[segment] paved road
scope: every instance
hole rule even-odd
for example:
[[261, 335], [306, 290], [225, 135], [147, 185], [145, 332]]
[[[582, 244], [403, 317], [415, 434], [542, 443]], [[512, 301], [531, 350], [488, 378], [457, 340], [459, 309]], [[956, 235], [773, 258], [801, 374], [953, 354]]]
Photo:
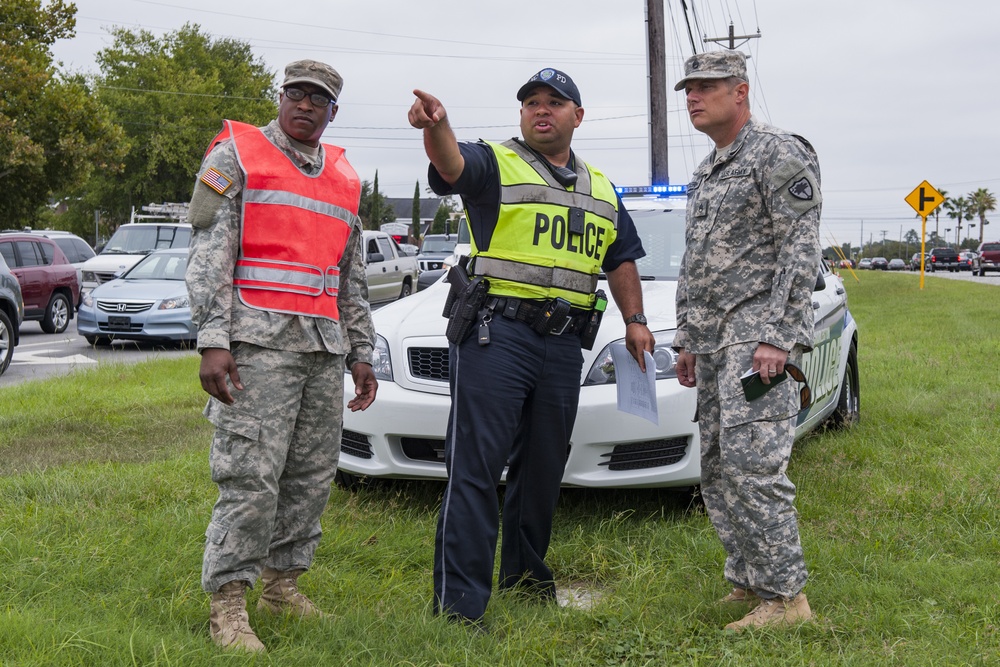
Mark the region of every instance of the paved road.
[[[983, 277], [972, 275], [971, 271], [960, 271], [955, 273], [945, 272], [926, 273], [926, 278], [938, 278], [938, 277], [956, 280], [964, 280], [992, 285], [1000, 285], [1000, 273], [989, 272]], [[919, 277], [919, 272], [914, 272], [914, 276]]]
[[26, 381], [67, 374], [81, 368], [93, 367], [105, 362], [136, 362], [151, 358], [164, 358], [196, 355], [196, 352], [172, 346], [122, 341], [113, 343], [111, 347], [99, 348], [91, 346], [77, 332], [75, 318], [63, 334], [44, 334], [37, 322], [27, 322], [22, 325], [19, 345], [15, 348], [11, 364], [0, 378], [0, 388]]
[[[112, 346], [99, 348], [90, 345], [77, 333], [75, 318], [63, 334], [45, 334], [38, 323], [33, 321], [25, 322], [21, 328], [19, 345], [15, 348], [11, 364], [0, 378], [0, 388], [26, 381], [67, 374], [81, 368], [91, 367], [101, 363], [114, 362], [132, 363], [152, 358], [175, 358], [183, 356], [196, 356], [197, 352], [173, 345], [128, 341], [115, 341]], [[373, 306], [374, 311], [381, 306]]]

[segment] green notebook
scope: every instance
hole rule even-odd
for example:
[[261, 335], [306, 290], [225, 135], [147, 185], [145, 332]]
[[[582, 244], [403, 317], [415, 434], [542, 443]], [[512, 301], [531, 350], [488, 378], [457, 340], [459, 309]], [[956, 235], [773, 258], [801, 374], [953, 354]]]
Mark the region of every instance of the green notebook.
[[759, 372], [749, 371], [741, 377], [741, 384], [747, 401], [752, 401], [764, 395], [768, 391], [779, 384], [787, 378], [787, 372], [783, 371], [775, 376], [770, 378], [770, 384], [764, 384], [761, 379]]

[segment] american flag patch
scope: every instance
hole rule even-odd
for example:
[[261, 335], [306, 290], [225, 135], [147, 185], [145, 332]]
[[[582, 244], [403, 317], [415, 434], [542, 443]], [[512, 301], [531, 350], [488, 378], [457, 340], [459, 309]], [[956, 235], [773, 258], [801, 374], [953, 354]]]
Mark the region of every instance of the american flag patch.
[[200, 180], [220, 194], [224, 194], [227, 189], [232, 185], [232, 180], [227, 177], [213, 167], [211, 167], [205, 171]]

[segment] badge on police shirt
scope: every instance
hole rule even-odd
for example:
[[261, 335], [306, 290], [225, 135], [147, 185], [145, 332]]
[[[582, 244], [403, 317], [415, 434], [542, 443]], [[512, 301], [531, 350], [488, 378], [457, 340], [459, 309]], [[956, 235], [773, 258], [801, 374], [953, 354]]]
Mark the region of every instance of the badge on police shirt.
[[225, 193], [228, 188], [232, 185], [233, 181], [213, 167], [209, 167], [202, 175], [200, 180], [215, 191], [221, 195]]

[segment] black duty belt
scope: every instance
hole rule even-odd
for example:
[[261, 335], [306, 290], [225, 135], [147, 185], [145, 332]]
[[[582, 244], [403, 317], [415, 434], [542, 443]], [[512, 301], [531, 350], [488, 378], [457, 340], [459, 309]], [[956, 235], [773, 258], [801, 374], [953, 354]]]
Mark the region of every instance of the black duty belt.
[[[526, 323], [531, 327], [538, 320], [540, 313], [548, 307], [549, 301], [516, 299], [511, 297], [491, 297], [487, 299], [487, 305], [492, 305], [494, 314], [498, 313], [510, 319], [514, 319]], [[571, 308], [563, 323], [556, 322], [553, 329], [549, 331], [549, 335], [577, 334], [584, 330], [592, 311], [575, 308]]]

